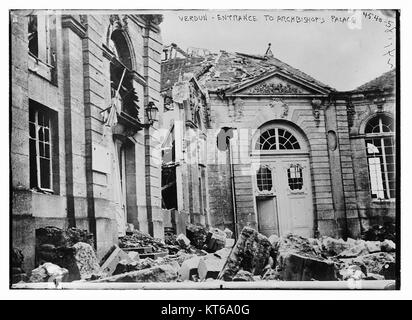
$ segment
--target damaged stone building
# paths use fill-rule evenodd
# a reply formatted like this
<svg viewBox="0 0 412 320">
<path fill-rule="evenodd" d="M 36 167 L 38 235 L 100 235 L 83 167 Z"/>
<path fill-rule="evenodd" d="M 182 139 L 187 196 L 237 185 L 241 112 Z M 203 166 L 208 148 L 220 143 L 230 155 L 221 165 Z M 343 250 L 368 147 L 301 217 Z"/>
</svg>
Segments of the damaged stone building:
<svg viewBox="0 0 412 320">
<path fill-rule="evenodd" d="M 163 208 L 170 211 L 165 213 L 165 226 L 169 225 L 167 219 L 171 221 L 170 226 L 176 231 L 185 221 L 195 224 L 210 225 L 208 214 L 208 203 L 206 165 L 206 147 L 207 129 L 211 127 L 209 105 L 207 101 L 208 96 L 197 81 L 197 75 L 188 72 L 191 66 L 197 66 L 196 62 L 204 62 L 204 57 L 191 57 L 176 45 L 176 43 L 164 48 L 165 59 L 162 64 L 162 75 L 168 75 L 162 78 L 161 94 L 164 104 L 164 108 L 160 125 L 165 132 L 162 159 L 162 192 Z M 187 59 L 190 59 L 192 63 L 188 66 Z M 180 71 L 183 66 L 186 72 Z M 193 71 L 199 72 L 194 67 Z M 182 59 L 176 59 L 179 55 Z"/>
<path fill-rule="evenodd" d="M 66 11 L 11 11 L 10 22 L 11 62 L 10 136 L 12 246 L 23 250 L 25 269 L 31 270 L 35 264 L 36 230 L 48 226 L 85 229 L 93 234 L 99 260 L 129 230 L 134 228 L 157 238 L 163 238 L 164 232 L 185 233 L 187 223 L 232 231 L 236 240 L 244 227 L 250 227 L 267 236 L 292 233 L 306 237 L 324 236 L 357 238 L 371 225 L 395 220 L 396 179 L 395 154 L 395 106 L 396 102 L 395 69 L 351 91 L 340 92 L 275 58 L 270 47 L 261 55 L 225 52 L 213 53 L 206 49 L 192 48 L 184 51 L 175 44 L 163 47 L 160 27 L 162 16 L 156 15 L 67 12 Z"/>
<path fill-rule="evenodd" d="M 94 234 L 98 257 L 102 256 L 125 232 L 127 223 L 160 239 L 163 235 L 163 219 L 161 213 L 161 165 L 160 146 L 155 133 L 158 129 L 157 114 L 160 98 L 160 66 L 162 47 L 159 24 L 163 21 L 161 15 L 120 14 L 100 13 L 93 14 L 69 11 L 43 10 L 19 10 L 10 12 L 11 58 L 11 99 L 10 103 L 11 127 L 10 152 L 11 174 L 11 204 L 12 246 L 22 250 L 26 269 L 31 271 L 35 262 L 35 230 L 45 226 L 74 227 L 88 230 Z"/>
<path fill-rule="evenodd" d="M 220 51 L 217 55 L 201 49 L 183 52 L 176 44 L 164 48 L 162 67 L 162 94 L 166 114 L 169 105 L 196 106 L 200 95 L 204 102 L 201 106 L 206 117 L 206 154 L 206 168 L 198 171 L 197 175 L 206 170 L 207 217 L 206 224 L 223 229 L 228 228 L 238 234 L 243 227 L 249 226 L 268 236 L 275 234 L 283 236 L 291 232 L 306 237 L 322 235 L 337 237 L 358 237 L 373 224 L 393 223 L 395 218 L 396 179 L 395 154 L 395 115 L 396 89 L 395 84 L 396 68 L 349 92 L 340 92 L 275 58 L 270 46 L 264 55 L 253 55 Z M 197 189 L 193 181 L 183 175 L 180 180 L 194 195 Z M 187 83 L 184 105 L 181 96 L 183 83 Z M 186 122 L 186 128 L 190 127 L 191 123 Z M 199 219 L 192 222 L 203 223 Z"/>
</svg>

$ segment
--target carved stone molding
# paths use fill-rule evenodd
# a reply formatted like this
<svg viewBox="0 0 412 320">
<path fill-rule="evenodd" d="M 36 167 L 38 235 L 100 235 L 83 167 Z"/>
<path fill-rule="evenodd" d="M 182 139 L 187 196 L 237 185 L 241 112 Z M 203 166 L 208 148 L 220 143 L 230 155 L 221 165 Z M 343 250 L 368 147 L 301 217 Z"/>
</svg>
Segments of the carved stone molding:
<svg viewBox="0 0 412 320">
<path fill-rule="evenodd" d="M 348 125 L 350 129 L 352 127 L 354 122 L 354 118 L 356 114 L 354 105 L 353 105 L 352 101 L 348 101 L 346 108 L 347 107 Z"/>
<path fill-rule="evenodd" d="M 314 118 L 316 121 L 320 121 L 320 111 L 322 103 L 323 102 L 319 99 L 313 99 L 311 102 L 313 110 L 313 114 Z"/>
<path fill-rule="evenodd" d="M 111 30 L 122 30 L 127 31 L 128 25 L 128 19 L 126 15 L 123 15 L 113 14 L 111 15 L 110 15 L 109 19 L 113 29 Z"/>
<path fill-rule="evenodd" d="M 81 16 L 79 16 L 77 20 L 73 15 L 63 15 L 62 18 L 62 27 L 65 28 L 69 28 L 81 38 L 84 38 L 86 34 L 86 29 L 82 23 L 81 22 Z"/>
<path fill-rule="evenodd" d="M 140 17 L 144 19 L 147 22 L 145 23 L 152 26 L 156 29 L 158 29 L 163 20 L 163 15 L 155 14 L 147 14 L 143 15 L 140 15 Z"/>
<path fill-rule="evenodd" d="M 235 119 L 239 119 L 243 116 L 243 112 L 245 103 L 241 98 L 237 97 L 232 103 L 234 108 L 233 109 Z"/>
<path fill-rule="evenodd" d="M 286 118 L 288 115 L 289 109 L 289 105 L 279 98 L 276 98 L 272 100 L 272 102 L 268 105 L 272 108 L 279 109 L 283 110 L 282 111 L 280 115 L 280 118 Z"/>
<path fill-rule="evenodd" d="M 382 113 L 383 111 L 383 105 L 385 104 L 386 100 L 385 98 L 375 98 L 373 101 L 373 102 L 377 107 L 377 108 L 376 112 L 378 113 Z"/>
<path fill-rule="evenodd" d="M 300 89 L 297 87 L 291 86 L 290 84 L 276 83 L 272 83 L 268 82 L 270 83 L 262 83 L 255 86 L 246 91 L 248 92 L 246 93 L 253 94 L 263 94 L 267 95 L 286 94 L 303 94 L 304 92 Z"/>
</svg>

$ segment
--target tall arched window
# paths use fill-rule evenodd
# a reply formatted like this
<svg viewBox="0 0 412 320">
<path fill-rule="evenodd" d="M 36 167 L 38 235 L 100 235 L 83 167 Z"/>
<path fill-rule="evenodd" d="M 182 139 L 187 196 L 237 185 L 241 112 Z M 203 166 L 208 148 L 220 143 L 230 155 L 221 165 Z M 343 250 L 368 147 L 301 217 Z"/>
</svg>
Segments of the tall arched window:
<svg viewBox="0 0 412 320">
<path fill-rule="evenodd" d="M 111 61 L 110 67 L 111 83 L 111 94 L 113 99 L 118 100 L 121 107 L 121 111 L 123 111 L 135 119 L 139 119 L 139 104 L 138 106 L 139 99 L 136 91 L 133 85 L 132 61 L 130 49 L 124 36 L 123 31 L 116 30 L 112 32 L 108 45 L 110 49 L 113 53 L 114 57 Z"/>
<path fill-rule="evenodd" d="M 371 119 L 365 126 L 365 141 L 368 165 L 370 182 L 371 196 L 375 199 L 390 199 L 395 197 L 396 180 L 395 163 L 395 147 L 394 140 L 393 119 L 386 115 L 381 114 Z"/>
<path fill-rule="evenodd" d="M 300 149 L 300 146 L 295 136 L 286 129 L 278 128 L 270 128 L 262 133 L 259 138 L 256 144 L 255 148 L 259 150 L 293 150 Z"/>
</svg>

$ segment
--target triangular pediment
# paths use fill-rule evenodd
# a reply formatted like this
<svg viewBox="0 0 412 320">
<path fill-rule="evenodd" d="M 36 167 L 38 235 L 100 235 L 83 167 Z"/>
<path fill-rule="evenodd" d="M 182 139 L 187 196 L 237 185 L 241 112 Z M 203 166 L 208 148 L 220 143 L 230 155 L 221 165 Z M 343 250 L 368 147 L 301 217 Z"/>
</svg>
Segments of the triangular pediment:
<svg viewBox="0 0 412 320">
<path fill-rule="evenodd" d="M 324 94 L 329 91 L 311 83 L 310 83 L 305 80 L 298 78 L 279 72 L 272 72 L 265 75 L 261 75 L 254 79 L 243 83 L 230 91 L 230 93 L 236 94 L 249 95 L 308 95 Z"/>
</svg>

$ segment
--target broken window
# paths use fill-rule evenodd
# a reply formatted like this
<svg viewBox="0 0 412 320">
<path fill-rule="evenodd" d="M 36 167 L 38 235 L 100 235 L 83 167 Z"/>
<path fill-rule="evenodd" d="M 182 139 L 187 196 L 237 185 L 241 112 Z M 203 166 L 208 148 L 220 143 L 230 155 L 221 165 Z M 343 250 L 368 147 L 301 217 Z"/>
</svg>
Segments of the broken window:
<svg viewBox="0 0 412 320">
<path fill-rule="evenodd" d="M 162 185 L 162 209 L 178 209 L 177 199 L 176 176 L 176 166 L 173 162 L 172 164 L 162 164 L 162 179 L 161 181 Z"/>
<path fill-rule="evenodd" d="M 301 190 L 303 186 L 303 182 L 302 167 L 299 165 L 291 165 L 287 170 L 288 179 L 288 183 L 290 190 Z"/>
<path fill-rule="evenodd" d="M 52 191 L 52 136 L 51 121 L 52 117 L 51 113 L 48 109 L 30 101 L 29 106 L 29 148 L 30 158 L 29 162 L 30 170 L 30 187 L 41 190 Z"/>
<path fill-rule="evenodd" d="M 29 52 L 35 57 L 45 63 L 54 66 L 55 63 L 54 58 L 54 53 L 51 42 L 52 36 L 52 31 L 54 31 L 55 21 L 55 17 L 51 15 L 45 14 L 37 14 L 33 15 L 28 15 L 28 40 Z"/>
<path fill-rule="evenodd" d="M 294 135 L 288 131 L 284 129 L 278 128 L 270 128 L 262 133 L 256 143 L 256 149 L 263 150 L 287 150 L 300 149 L 300 145 Z"/>
<path fill-rule="evenodd" d="M 379 115 L 368 122 L 365 128 L 365 140 L 368 166 L 371 192 L 372 199 L 388 199 L 395 198 L 396 179 L 395 158 L 395 149 L 393 127 L 393 120 L 389 117 L 385 115 Z"/>
<path fill-rule="evenodd" d="M 272 173 L 270 169 L 266 166 L 261 166 L 263 167 L 260 167 L 257 173 L 257 186 L 260 191 L 271 191 L 272 189 Z"/>
<path fill-rule="evenodd" d="M 38 29 L 37 16 L 35 15 L 31 15 L 27 18 L 29 19 L 28 26 L 28 34 L 29 48 L 29 52 L 33 54 L 34 56 L 38 57 Z"/>
<path fill-rule="evenodd" d="M 110 68 L 111 82 L 111 97 L 119 103 L 120 111 L 124 112 L 135 119 L 139 119 L 139 106 L 138 104 L 139 100 L 138 95 L 133 85 L 133 76 L 130 52 L 122 31 L 118 30 L 113 32 L 109 41 L 109 47 L 114 55 L 114 59 L 111 60 Z"/>
</svg>

